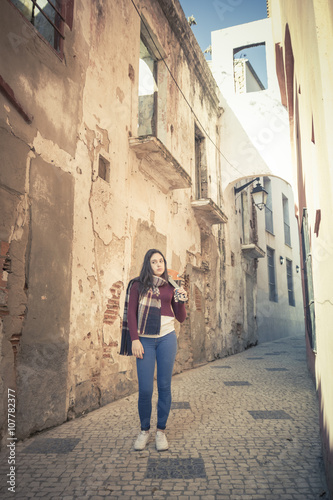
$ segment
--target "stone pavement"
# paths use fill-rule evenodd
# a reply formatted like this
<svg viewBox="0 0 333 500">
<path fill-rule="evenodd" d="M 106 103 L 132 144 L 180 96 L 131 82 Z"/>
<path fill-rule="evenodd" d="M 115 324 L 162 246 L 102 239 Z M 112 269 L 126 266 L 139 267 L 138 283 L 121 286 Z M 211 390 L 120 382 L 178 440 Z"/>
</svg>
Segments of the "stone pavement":
<svg viewBox="0 0 333 500">
<path fill-rule="evenodd" d="M 292 337 L 269 343 L 265 343 L 239 354 L 216 361 L 173 377 L 173 404 L 168 423 L 167 433 L 170 450 L 158 453 L 155 449 L 153 435 L 143 453 L 133 451 L 133 441 L 138 431 L 137 394 L 110 404 L 85 416 L 44 432 L 16 445 L 16 493 L 7 491 L 8 451 L 1 452 L 0 499 L 104 499 L 158 499 L 173 498 L 181 500 L 278 500 L 329 499 L 324 475 L 318 423 L 318 404 L 313 383 L 307 369 L 304 337 Z M 157 424 L 155 413 L 152 428 Z"/>
</svg>

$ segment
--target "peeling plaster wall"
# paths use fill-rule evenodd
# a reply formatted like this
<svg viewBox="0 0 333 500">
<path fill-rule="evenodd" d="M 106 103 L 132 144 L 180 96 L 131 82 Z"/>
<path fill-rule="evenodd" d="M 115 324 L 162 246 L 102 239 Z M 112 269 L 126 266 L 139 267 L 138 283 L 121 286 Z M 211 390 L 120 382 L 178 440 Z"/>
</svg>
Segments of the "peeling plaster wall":
<svg viewBox="0 0 333 500">
<path fill-rule="evenodd" d="M 204 216 L 196 216 L 191 204 L 195 197 L 195 116 L 163 64 L 159 60 L 159 82 L 157 136 L 193 182 L 190 187 L 172 190 L 158 184 L 142 171 L 141 160 L 129 145 L 129 139 L 138 134 L 138 87 L 140 19 L 130 0 L 115 3 L 77 0 L 75 4 L 73 31 L 65 26 L 64 60 L 60 59 L 24 20 L 9 2 L 5 2 L 1 22 L 1 75 L 12 88 L 23 109 L 33 117 L 29 125 L 4 96 L 0 96 L 1 139 L 3 146 L 0 190 L 4 217 L 1 222 L 1 263 L 8 268 L 1 282 L 1 361 L 2 393 L 5 398 L 7 387 L 16 388 L 18 396 L 18 435 L 22 437 L 75 417 L 137 390 L 135 362 L 132 358 L 119 356 L 123 304 L 128 281 L 139 273 L 144 254 L 150 247 L 157 247 L 166 255 L 168 267 L 181 272 L 190 297 L 186 322 L 176 327 L 179 345 L 175 373 L 241 350 L 255 342 L 255 331 L 249 334 L 244 299 L 255 287 L 255 271 L 252 264 L 242 262 L 238 237 L 224 224 L 212 225 Z M 217 144 L 224 141 L 219 94 L 207 64 L 176 0 L 158 1 L 143 0 L 137 3 L 153 35 L 163 49 L 168 65 L 200 122 L 197 126 Z M 220 158 L 212 142 L 206 136 L 207 196 L 233 220 L 234 204 L 222 200 Z M 99 155 L 109 164 L 108 180 L 99 175 Z M 21 37 L 19 51 L 13 43 L 12 32 Z M 246 286 L 245 272 L 253 278 Z"/>
<path fill-rule="evenodd" d="M 223 247 L 222 298 L 222 330 L 224 334 L 222 338 L 222 349 L 223 355 L 228 355 L 233 354 L 257 344 L 258 340 L 257 334 L 256 319 L 257 265 L 254 259 L 246 258 L 241 251 L 242 238 L 241 223 L 242 213 L 239 198 L 235 200 L 233 186 L 232 189 L 227 190 L 225 194 L 225 203 L 230 206 L 228 225 L 223 226 L 222 243 Z M 253 287 L 251 291 L 251 312 L 249 305 L 249 293 L 247 280 L 253 282 Z M 248 211 L 252 220 L 253 217 L 251 197 L 248 197 Z M 255 226 L 255 220 L 251 224 Z"/>
<path fill-rule="evenodd" d="M 0 75 L 19 105 L 14 106 L 2 91 L 0 111 L 1 161 L 0 177 L 1 203 L 1 253 L 5 247 L 4 263 L 7 270 L 2 275 L 4 292 L 1 298 L 1 381 L 1 417 L 5 416 L 7 388 L 15 389 L 17 408 L 17 437 L 24 437 L 39 430 L 61 423 L 67 418 L 68 402 L 67 392 L 71 297 L 74 189 L 76 168 L 74 156 L 82 107 L 81 86 L 87 52 L 79 30 L 74 40 L 73 33 L 66 26 L 66 41 L 69 49 L 66 53 L 66 64 L 57 56 L 9 2 L 2 4 L 1 29 L 1 60 Z M 76 42 L 82 51 L 80 58 L 76 58 Z"/>
<path fill-rule="evenodd" d="M 17 355 L 17 398 L 19 402 L 17 414 L 18 425 L 17 434 L 19 438 L 45 427 L 55 425 L 65 419 L 67 410 L 66 403 L 66 390 L 68 367 L 69 319 L 71 292 L 71 260 L 73 205 L 73 178 L 67 173 L 44 162 L 40 157 L 30 163 L 30 228 L 28 248 L 29 256 L 26 275 L 27 311 L 22 331 L 22 337 Z"/>
</svg>

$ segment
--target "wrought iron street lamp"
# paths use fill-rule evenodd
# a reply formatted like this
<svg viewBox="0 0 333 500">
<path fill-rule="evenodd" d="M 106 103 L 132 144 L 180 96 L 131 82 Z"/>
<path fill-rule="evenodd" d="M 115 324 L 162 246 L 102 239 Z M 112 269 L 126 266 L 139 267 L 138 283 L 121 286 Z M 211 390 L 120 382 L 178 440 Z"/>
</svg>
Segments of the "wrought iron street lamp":
<svg viewBox="0 0 333 500">
<path fill-rule="evenodd" d="M 266 206 L 268 193 L 265 189 L 261 186 L 259 177 L 257 177 L 248 182 L 242 186 L 237 188 L 235 187 L 234 189 L 235 195 L 250 185 L 255 181 L 257 181 L 257 185 L 253 188 L 252 194 L 254 202 L 255 205 L 261 210 Z"/>
</svg>

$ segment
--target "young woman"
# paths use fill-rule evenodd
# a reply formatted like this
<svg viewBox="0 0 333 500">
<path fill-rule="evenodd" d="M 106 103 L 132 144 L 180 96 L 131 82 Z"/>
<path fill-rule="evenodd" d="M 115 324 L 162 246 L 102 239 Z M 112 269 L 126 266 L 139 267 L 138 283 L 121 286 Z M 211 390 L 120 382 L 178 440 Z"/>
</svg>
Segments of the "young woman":
<svg viewBox="0 0 333 500">
<path fill-rule="evenodd" d="M 184 287 L 178 288 L 176 294 L 174 287 L 168 282 L 167 263 L 162 253 L 155 249 L 151 249 L 146 253 L 139 277 L 130 281 L 126 293 L 123 323 L 122 342 L 120 354 L 134 355 L 137 359 L 137 370 L 139 389 L 138 409 L 141 425 L 141 431 L 134 444 L 135 450 L 143 450 L 149 439 L 155 364 L 157 362 L 157 378 L 158 394 L 157 417 L 156 448 L 159 452 L 168 449 L 168 443 L 164 432 L 171 406 L 171 380 L 177 348 L 177 340 L 174 325 L 175 318 L 180 322 L 184 321 L 186 317 L 185 302 L 188 298 Z M 181 293 L 181 300 L 177 299 Z"/>
</svg>

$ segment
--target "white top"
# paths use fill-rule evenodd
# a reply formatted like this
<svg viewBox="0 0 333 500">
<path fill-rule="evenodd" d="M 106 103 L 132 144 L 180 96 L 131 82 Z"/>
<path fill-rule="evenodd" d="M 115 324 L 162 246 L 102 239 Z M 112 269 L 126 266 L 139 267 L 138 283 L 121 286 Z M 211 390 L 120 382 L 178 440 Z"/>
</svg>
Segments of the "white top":
<svg viewBox="0 0 333 500">
<path fill-rule="evenodd" d="M 159 338 L 168 334 L 169 333 L 173 332 L 175 330 L 174 321 L 175 317 L 161 315 L 161 323 L 160 334 L 158 335 L 139 335 L 140 337 L 155 338 Z"/>
</svg>

